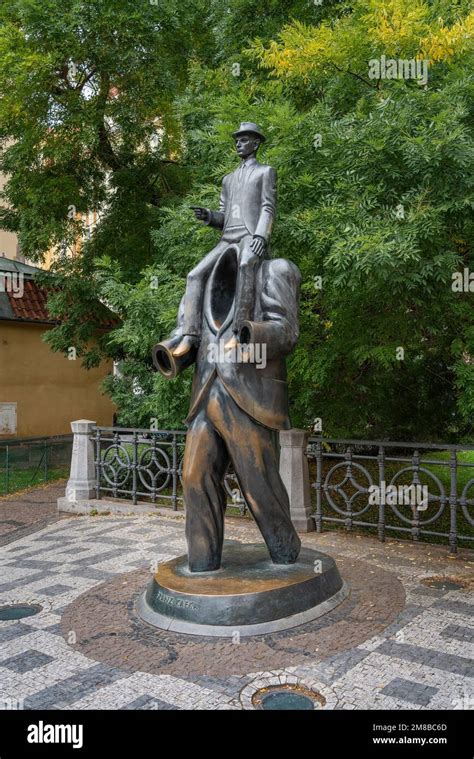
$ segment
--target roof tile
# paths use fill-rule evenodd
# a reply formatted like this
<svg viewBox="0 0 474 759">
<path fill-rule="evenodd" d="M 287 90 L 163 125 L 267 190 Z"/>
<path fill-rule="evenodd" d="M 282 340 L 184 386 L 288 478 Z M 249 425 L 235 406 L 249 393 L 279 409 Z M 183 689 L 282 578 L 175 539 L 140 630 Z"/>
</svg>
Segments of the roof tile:
<svg viewBox="0 0 474 759">
<path fill-rule="evenodd" d="M 45 291 L 32 279 L 25 277 L 23 283 L 23 290 L 22 297 L 18 297 L 18 294 L 12 291 L 7 291 L 10 304 L 14 317 L 23 320 L 43 322 L 50 322 L 54 321 L 49 315 L 46 304 L 47 298 Z"/>
</svg>

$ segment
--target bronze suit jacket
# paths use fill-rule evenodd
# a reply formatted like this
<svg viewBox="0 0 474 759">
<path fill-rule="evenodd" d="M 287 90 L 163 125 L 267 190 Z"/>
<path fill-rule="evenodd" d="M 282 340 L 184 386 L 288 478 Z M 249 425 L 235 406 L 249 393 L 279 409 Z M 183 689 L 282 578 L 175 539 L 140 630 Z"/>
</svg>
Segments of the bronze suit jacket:
<svg viewBox="0 0 474 759">
<path fill-rule="evenodd" d="M 206 392 L 217 375 L 233 399 L 241 409 L 257 422 L 271 429 L 287 429 L 291 427 L 288 404 L 288 394 L 285 356 L 291 353 L 297 342 L 299 334 L 299 324 L 298 320 L 300 273 L 296 265 L 284 259 L 263 259 L 256 276 L 256 297 L 254 317 L 254 340 L 266 345 L 266 367 L 257 368 L 258 364 L 230 362 L 223 360 L 222 351 L 214 350 L 218 357 L 210 355 L 209 345 L 217 343 L 223 344 L 230 338 L 234 307 L 235 281 L 237 270 L 237 246 L 230 245 L 216 263 L 204 286 L 203 325 L 201 339 L 196 358 L 190 408 L 186 423 L 190 423 L 204 400 Z M 178 313 L 178 326 L 171 337 L 180 337 L 184 312 L 184 296 Z"/>
<path fill-rule="evenodd" d="M 232 225 L 232 209 L 236 204 L 240 206 L 241 212 L 245 226 L 250 235 L 259 235 L 267 241 L 269 240 L 276 211 L 276 171 L 270 166 L 261 164 L 255 159 L 248 161 L 243 176 L 243 181 L 240 181 L 239 168 L 224 177 L 221 191 L 219 211 L 211 211 L 209 219 L 207 223 L 211 226 L 221 229 L 225 232 L 226 228 Z"/>
</svg>

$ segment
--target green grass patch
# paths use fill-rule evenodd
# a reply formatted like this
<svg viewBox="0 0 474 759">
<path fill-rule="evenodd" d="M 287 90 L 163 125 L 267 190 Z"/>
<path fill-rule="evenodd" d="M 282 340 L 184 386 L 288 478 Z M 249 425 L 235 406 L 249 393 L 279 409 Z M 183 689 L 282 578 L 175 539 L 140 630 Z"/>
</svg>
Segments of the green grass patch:
<svg viewBox="0 0 474 759">
<path fill-rule="evenodd" d="M 48 469 L 47 476 L 44 471 L 40 471 L 34 466 L 30 468 L 15 470 L 9 470 L 8 475 L 5 468 L 0 468 L 0 495 L 8 495 L 25 489 L 31 487 L 64 478 L 69 475 L 69 467 L 67 466 L 56 468 Z"/>
</svg>

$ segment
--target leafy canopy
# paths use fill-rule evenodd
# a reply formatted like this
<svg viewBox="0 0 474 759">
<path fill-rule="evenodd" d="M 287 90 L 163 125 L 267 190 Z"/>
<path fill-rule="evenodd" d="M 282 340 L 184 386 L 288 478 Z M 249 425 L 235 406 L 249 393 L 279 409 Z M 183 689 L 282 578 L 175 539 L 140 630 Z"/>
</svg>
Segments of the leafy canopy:
<svg viewBox="0 0 474 759">
<path fill-rule="evenodd" d="M 19 231 L 25 252 L 40 256 L 53 243 L 75 239 L 78 224 L 65 213 L 72 202 L 80 210 L 100 209 L 101 219 L 77 256 L 60 255 L 54 271 L 60 288 L 51 301 L 63 324 L 48 335 L 52 347 L 63 350 L 76 344 L 89 364 L 108 354 L 120 361 L 121 375 L 107 379 L 107 388 L 118 405 L 120 423 L 180 427 L 188 407 L 190 371 L 171 384 L 152 372 L 150 347 L 172 329 L 188 271 L 217 241 L 216 231 L 197 226 L 189 205 L 217 206 L 221 177 L 237 165 L 230 134 L 241 119 L 258 121 L 268 137 L 260 157 L 278 171 L 279 214 L 272 241 L 272 254 L 293 259 L 302 270 L 301 338 L 288 367 L 294 426 L 310 427 L 320 417 L 324 434 L 371 438 L 459 440 L 471 436 L 474 407 L 474 357 L 473 292 L 452 292 L 452 273 L 473 266 L 473 16 L 470 2 L 387 0 L 312 3 L 264 1 L 258 13 L 249 1 L 169 4 L 16 0 L 2 6 L 1 59 L 0 70 L 3 165 L 12 175 L 6 193 L 13 209 L 4 213 L 3 224 Z M 414 79 L 371 79 L 368 74 L 369 60 L 383 56 L 430 61 L 428 83 L 423 87 Z M 91 349 L 89 340 L 97 321 L 89 316 L 99 296 L 120 315 L 121 324 Z M 75 59 L 79 78 L 71 85 L 64 68 Z M 154 148 L 149 141 L 157 126 L 160 139 Z M 57 21 L 46 29 L 53 10 Z"/>
</svg>

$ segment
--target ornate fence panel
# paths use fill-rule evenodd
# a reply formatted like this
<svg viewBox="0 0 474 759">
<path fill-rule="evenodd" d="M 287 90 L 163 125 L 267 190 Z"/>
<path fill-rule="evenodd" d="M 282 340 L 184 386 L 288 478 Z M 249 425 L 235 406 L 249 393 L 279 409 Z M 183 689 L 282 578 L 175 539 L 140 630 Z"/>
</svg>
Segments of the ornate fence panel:
<svg viewBox="0 0 474 759">
<path fill-rule="evenodd" d="M 95 444 L 96 496 L 99 500 L 107 494 L 115 498 L 131 499 L 135 505 L 141 499 L 151 500 L 154 504 L 160 501 L 170 501 L 174 510 L 178 510 L 178 504 L 182 502 L 182 469 L 186 432 L 179 430 L 157 430 L 130 428 L 119 428 L 97 427 L 93 439 Z M 231 503 L 245 514 L 246 507 L 234 474 L 230 470 L 226 475 L 225 486 Z"/>
<path fill-rule="evenodd" d="M 387 531 L 407 533 L 416 541 L 422 536 L 447 538 L 452 552 L 456 552 L 459 541 L 465 541 L 471 548 L 474 541 L 474 446 L 418 444 L 397 442 L 325 439 L 320 437 L 310 437 L 307 452 L 316 497 L 315 516 L 317 531 L 322 532 L 324 523 L 340 523 L 350 530 L 355 526 L 376 528 L 380 540 L 384 540 Z"/>
</svg>

